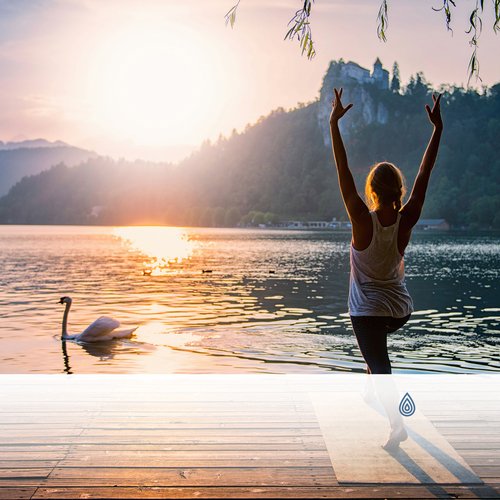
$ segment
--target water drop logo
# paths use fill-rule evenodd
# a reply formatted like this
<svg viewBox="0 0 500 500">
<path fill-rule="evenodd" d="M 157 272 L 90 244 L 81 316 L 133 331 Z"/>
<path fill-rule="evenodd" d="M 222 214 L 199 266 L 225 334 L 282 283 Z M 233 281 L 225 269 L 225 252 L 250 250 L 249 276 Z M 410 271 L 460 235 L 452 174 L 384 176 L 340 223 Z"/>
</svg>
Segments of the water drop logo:
<svg viewBox="0 0 500 500">
<path fill-rule="evenodd" d="M 400 403 L 399 407 L 399 411 L 403 416 L 408 417 L 414 414 L 416 409 L 415 403 L 409 394 L 410 393 L 406 393 L 403 397 Z"/>
</svg>

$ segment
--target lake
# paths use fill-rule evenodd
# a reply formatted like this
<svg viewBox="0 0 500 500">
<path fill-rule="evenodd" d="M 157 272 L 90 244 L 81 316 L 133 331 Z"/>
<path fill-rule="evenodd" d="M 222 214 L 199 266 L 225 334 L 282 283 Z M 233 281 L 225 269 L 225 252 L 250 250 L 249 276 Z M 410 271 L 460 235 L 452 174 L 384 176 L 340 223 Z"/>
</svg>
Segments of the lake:
<svg viewBox="0 0 500 500">
<path fill-rule="evenodd" d="M 340 232 L 152 227 L 0 226 L 0 372 L 7 373 L 281 373 L 362 372 L 365 368 L 346 314 L 349 272 L 349 234 Z M 435 372 L 458 373 L 500 371 L 499 235 L 415 233 L 405 255 L 407 284 L 415 304 L 415 312 L 406 326 L 390 336 L 389 347 L 395 373 Z M 57 302 L 64 294 L 74 298 L 69 318 L 69 333 L 78 333 L 100 315 L 113 316 L 125 326 L 139 326 L 134 338 L 95 345 L 60 341 L 63 306 Z"/>
</svg>

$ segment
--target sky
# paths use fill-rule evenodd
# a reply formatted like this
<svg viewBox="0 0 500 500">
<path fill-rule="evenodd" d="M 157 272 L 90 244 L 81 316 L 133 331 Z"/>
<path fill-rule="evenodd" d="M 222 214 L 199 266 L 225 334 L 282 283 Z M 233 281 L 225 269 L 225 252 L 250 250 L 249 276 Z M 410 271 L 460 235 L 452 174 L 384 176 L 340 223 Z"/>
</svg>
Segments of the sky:
<svg viewBox="0 0 500 500">
<path fill-rule="evenodd" d="M 297 42 L 283 41 L 288 22 L 303 0 L 240 0 L 234 29 L 225 26 L 224 15 L 237 0 L 0 0 L 0 141 L 11 141 L 39 138 L 59 140 L 117 158 L 177 161 L 204 141 L 239 130 L 278 107 L 290 108 L 317 98 L 323 77 L 331 60 L 352 60 L 369 69 L 378 56 L 386 69 L 391 70 L 394 61 L 398 61 L 403 83 L 418 71 L 423 71 L 427 80 L 433 84 L 466 84 L 471 50 L 465 32 L 473 2 L 459 1 L 452 17 L 453 34 L 446 30 L 443 12 L 432 11 L 443 3 L 439 0 L 389 0 L 388 40 L 385 44 L 377 38 L 376 21 L 380 0 L 315 0 L 311 22 L 317 55 L 312 61 L 301 55 Z M 498 55 L 500 36 L 493 33 L 493 2 L 485 2 L 484 25 L 479 44 L 481 81 L 474 85 L 490 85 L 500 82 L 500 66 Z"/>
</svg>

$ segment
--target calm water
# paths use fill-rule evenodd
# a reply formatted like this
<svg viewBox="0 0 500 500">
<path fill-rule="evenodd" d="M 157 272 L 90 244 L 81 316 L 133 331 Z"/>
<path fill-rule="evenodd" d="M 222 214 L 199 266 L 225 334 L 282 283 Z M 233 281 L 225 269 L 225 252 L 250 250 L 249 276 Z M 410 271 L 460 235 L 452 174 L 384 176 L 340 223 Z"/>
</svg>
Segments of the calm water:
<svg viewBox="0 0 500 500">
<path fill-rule="evenodd" d="M 0 226 L 0 371 L 40 373 L 195 372 L 285 372 L 364 371 L 364 365 L 356 345 L 347 314 L 349 234 L 325 232 L 298 232 L 275 230 L 187 229 L 154 227 L 108 228 L 94 227 Z M 415 234 L 406 255 L 407 284 L 417 309 L 407 326 L 390 337 L 390 351 L 395 371 L 469 372 L 474 371 L 500 371 L 499 237 L 466 235 L 422 234 Z M 77 333 L 102 314 L 121 320 L 123 327 L 139 325 L 135 338 L 101 345 L 59 341 L 63 308 L 57 301 L 64 294 L 74 298 L 69 320 L 69 333 Z"/>
</svg>

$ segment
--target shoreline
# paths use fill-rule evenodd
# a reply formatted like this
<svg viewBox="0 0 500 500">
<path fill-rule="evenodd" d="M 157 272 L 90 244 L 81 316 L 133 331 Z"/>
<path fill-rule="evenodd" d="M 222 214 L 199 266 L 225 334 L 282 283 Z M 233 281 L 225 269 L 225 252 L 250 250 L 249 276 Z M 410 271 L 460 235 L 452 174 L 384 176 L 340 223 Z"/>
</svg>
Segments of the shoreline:
<svg viewBox="0 0 500 500">
<path fill-rule="evenodd" d="M 351 230 L 347 228 L 337 228 L 295 227 L 273 226 L 260 227 L 254 226 L 188 226 L 152 223 L 112 224 L 35 224 L 27 223 L 23 224 L 19 223 L 0 223 L 0 227 L 67 227 L 90 228 L 139 227 L 158 227 L 199 230 L 214 230 L 225 231 L 229 230 L 276 231 L 311 232 L 319 233 L 323 232 L 327 233 L 350 234 Z M 448 230 L 434 229 L 424 229 L 414 228 L 411 232 L 421 234 L 438 234 L 450 235 L 461 234 L 493 235 L 491 236 L 500 235 L 500 229 L 484 228 L 452 228 Z"/>
</svg>

